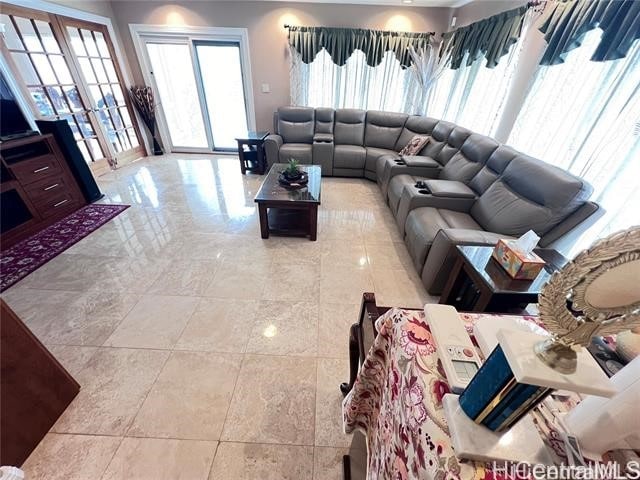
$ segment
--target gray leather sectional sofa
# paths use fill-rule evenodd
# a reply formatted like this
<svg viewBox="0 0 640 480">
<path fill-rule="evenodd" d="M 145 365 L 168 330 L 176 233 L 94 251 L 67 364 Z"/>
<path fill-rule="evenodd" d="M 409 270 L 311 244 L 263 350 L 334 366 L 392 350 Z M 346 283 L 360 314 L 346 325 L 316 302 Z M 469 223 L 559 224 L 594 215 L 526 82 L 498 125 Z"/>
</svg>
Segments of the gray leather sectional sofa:
<svg viewBox="0 0 640 480">
<path fill-rule="evenodd" d="M 518 237 L 532 228 L 541 238 L 539 246 L 548 246 L 579 225 L 592 221 L 597 217 L 598 205 L 588 200 L 592 190 L 589 184 L 565 171 L 519 152 L 492 139 L 446 121 L 397 113 L 344 109 L 281 107 L 275 115 L 274 134 L 268 136 L 265 143 L 268 166 L 294 158 L 305 164 L 320 165 L 325 176 L 364 177 L 378 182 L 382 195 L 394 215 L 409 252 L 427 290 L 433 294 L 441 293 L 454 260 L 452 249 L 454 245 L 494 245 L 499 238 Z M 416 135 L 425 135 L 430 139 L 417 156 L 400 156 L 398 152 Z"/>
</svg>

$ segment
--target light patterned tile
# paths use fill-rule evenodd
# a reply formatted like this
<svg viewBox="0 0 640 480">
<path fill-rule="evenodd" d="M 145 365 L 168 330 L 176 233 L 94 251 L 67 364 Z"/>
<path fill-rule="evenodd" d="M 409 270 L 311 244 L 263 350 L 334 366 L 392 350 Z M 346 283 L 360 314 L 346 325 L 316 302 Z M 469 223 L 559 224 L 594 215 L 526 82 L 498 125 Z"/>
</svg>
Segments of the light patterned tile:
<svg viewBox="0 0 640 480">
<path fill-rule="evenodd" d="M 170 349 L 175 345 L 196 308 L 199 301 L 197 297 L 154 295 L 144 295 L 105 343 L 105 346 L 140 348 Z"/>
<path fill-rule="evenodd" d="M 75 378 L 81 386 L 80 392 L 60 417 L 52 428 L 52 432 L 110 435 L 123 435 L 140 407 L 170 353 L 154 350 L 144 350 L 100 348 L 91 358 L 82 371 Z"/>
<path fill-rule="evenodd" d="M 209 471 L 216 451 L 217 442 L 146 438 L 124 438 L 101 480 L 120 480 L 124 479 L 147 480 L 169 479 L 174 480 L 207 480 Z"/>
<path fill-rule="evenodd" d="M 313 447 L 304 446 L 273 445 L 249 443 L 238 443 L 222 442 L 219 446 L 213 466 L 208 480 L 299 480 L 311 478 L 313 469 Z"/>
<path fill-rule="evenodd" d="M 100 479 L 104 471 L 121 441 L 120 437 L 80 435 L 67 435 L 48 433 L 21 467 L 25 473 L 25 477 L 29 480 L 79 480 Z"/>
<path fill-rule="evenodd" d="M 340 384 L 348 379 L 349 373 L 349 367 L 347 359 L 332 359 L 318 358 L 317 364 L 316 407 L 315 430 L 315 446 L 347 447 L 351 442 L 351 435 L 343 434 L 342 417 L 342 404 L 343 396 L 339 388 Z"/>
<path fill-rule="evenodd" d="M 182 333 L 174 348 L 180 350 L 238 353 L 244 353 L 253 326 L 253 322 L 258 318 L 257 314 L 258 302 L 234 299 L 202 298 L 194 313 Z"/>
<path fill-rule="evenodd" d="M 173 352 L 143 404 L 127 434 L 128 436 L 210 440 L 219 439 L 234 388 L 240 366 L 241 356 L 228 354 L 185 352 Z"/>
<path fill-rule="evenodd" d="M 283 357 L 252 355 L 245 355 L 224 427 L 221 439 L 225 441 L 287 444 L 300 445 L 313 445 L 314 426 L 313 413 L 315 409 L 315 385 L 316 363 L 315 359 L 302 357 Z"/>
<path fill-rule="evenodd" d="M 315 356 L 317 351 L 318 304 L 314 303 L 298 302 L 261 301 L 257 310 L 254 324 L 250 334 L 246 350 L 249 353 L 280 355 L 290 355 Z"/>
</svg>

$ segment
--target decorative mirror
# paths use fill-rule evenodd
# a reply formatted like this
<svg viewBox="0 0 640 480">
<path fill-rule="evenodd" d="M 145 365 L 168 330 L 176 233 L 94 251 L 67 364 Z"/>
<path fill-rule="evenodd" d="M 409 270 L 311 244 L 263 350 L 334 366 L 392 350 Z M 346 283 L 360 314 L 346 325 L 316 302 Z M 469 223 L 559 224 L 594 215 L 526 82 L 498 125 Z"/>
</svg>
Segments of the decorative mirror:
<svg viewBox="0 0 640 480">
<path fill-rule="evenodd" d="M 609 335 L 640 326 L 640 225 L 612 235 L 598 241 L 590 248 L 580 253 L 570 262 L 553 274 L 539 296 L 539 307 L 541 320 L 552 335 L 549 339 L 535 345 L 535 352 L 545 363 L 561 373 L 569 374 L 575 372 L 577 364 L 576 351 L 590 344 L 593 336 Z"/>
</svg>

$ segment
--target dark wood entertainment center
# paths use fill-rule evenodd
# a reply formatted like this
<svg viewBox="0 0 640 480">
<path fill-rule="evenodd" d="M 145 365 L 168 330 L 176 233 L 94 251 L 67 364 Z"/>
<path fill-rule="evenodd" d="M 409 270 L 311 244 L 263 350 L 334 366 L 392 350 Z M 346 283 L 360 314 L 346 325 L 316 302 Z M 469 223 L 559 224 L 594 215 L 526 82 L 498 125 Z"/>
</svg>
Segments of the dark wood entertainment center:
<svg viewBox="0 0 640 480">
<path fill-rule="evenodd" d="M 0 196 L 2 249 L 6 249 L 17 242 L 33 234 L 85 205 L 86 202 L 52 134 L 31 136 L 0 143 Z"/>
</svg>

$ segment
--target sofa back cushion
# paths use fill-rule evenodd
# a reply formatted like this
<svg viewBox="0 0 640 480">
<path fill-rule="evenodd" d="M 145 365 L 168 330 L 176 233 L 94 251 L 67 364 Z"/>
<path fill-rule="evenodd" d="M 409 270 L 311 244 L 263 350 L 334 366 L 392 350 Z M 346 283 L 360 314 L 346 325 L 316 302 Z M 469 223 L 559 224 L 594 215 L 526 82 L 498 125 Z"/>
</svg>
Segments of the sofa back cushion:
<svg viewBox="0 0 640 480">
<path fill-rule="evenodd" d="M 443 166 L 447 164 L 455 154 L 459 152 L 466 140 L 471 136 L 472 132 L 464 127 L 455 126 L 446 140 L 443 146 L 438 153 L 435 158 Z"/>
<path fill-rule="evenodd" d="M 393 150 L 407 119 L 408 115 L 400 113 L 396 113 L 379 111 L 368 111 L 366 116 L 365 139 L 365 146 Z"/>
<path fill-rule="evenodd" d="M 493 152 L 498 148 L 499 144 L 494 140 L 481 134 L 471 134 L 455 154 L 451 158 L 445 165 L 440 174 L 439 178 L 446 180 L 455 180 L 465 183 L 469 183 L 484 166 Z M 461 135 L 458 129 L 454 129 L 448 140 L 458 142 Z M 456 148 L 448 145 L 446 148 Z"/>
<path fill-rule="evenodd" d="M 338 109 L 335 113 L 334 138 L 334 143 L 338 145 L 342 144 L 364 146 L 364 141 L 365 123 L 366 111 L 357 109 Z"/>
<path fill-rule="evenodd" d="M 414 116 L 409 116 L 406 121 L 399 137 L 393 149 L 398 152 L 408 144 L 415 135 L 431 135 L 435 126 L 436 126 L 439 121 L 430 117 Z"/>
<path fill-rule="evenodd" d="M 519 236 L 531 229 L 541 237 L 578 208 L 587 200 L 592 190 L 589 184 L 563 170 L 523 154 L 519 154 L 511 160 L 501 176 L 480 196 L 471 209 L 471 215 L 485 230 L 508 235 Z"/>
<path fill-rule="evenodd" d="M 333 134 L 334 126 L 334 122 L 335 110 L 331 108 L 315 108 L 315 133 Z"/>
<path fill-rule="evenodd" d="M 445 146 L 450 135 L 456 126 L 455 124 L 445 121 L 438 121 L 434 127 L 431 134 L 431 139 L 427 144 L 421 153 L 421 155 L 430 157 L 436 160 L 438 155 Z"/>
<path fill-rule="evenodd" d="M 312 143 L 314 131 L 314 109 L 309 107 L 299 107 L 289 106 L 278 108 L 278 127 L 277 132 L 283 139 L 284 143 Z"/>
<path fill-rule="evenodd" d="M 512 148 L 505 145 L 499 145 L 493 152 L 483 167 L 470 181 L 469 185 L 478 195 L 482 195 L 497 179 L 503 172 L 512 159 L 519 155 L 519 152 Z"/>
</svg>

